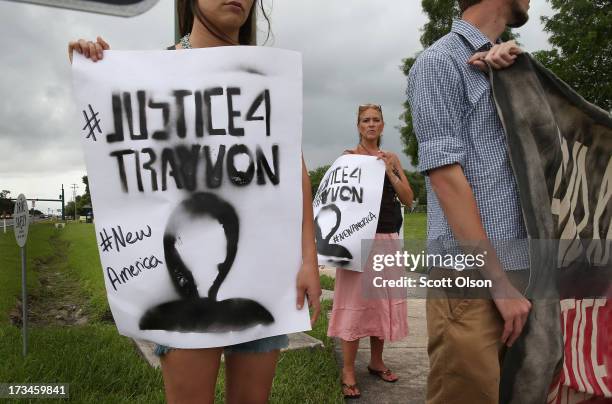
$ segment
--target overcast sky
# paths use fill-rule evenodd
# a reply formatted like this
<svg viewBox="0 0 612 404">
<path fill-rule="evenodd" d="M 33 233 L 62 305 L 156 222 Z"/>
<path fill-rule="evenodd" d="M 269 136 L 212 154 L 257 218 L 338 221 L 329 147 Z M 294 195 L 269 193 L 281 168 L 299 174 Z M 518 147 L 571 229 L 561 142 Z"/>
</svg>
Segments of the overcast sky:
<svg viewBox="0 0 612 404">
<path fill-rule="evenodd" d="M 9 189 L 13 198 L 22 192 L 29 198 L 57 198 L 63 182 L 68 201 L 70 184 L 79 184 L 78 194 L 85 192 L 80 178 L 86 174 L 80 143 L 78 114 L 73 105 L 70 71 L 67 55 L 67 42 L 72 39 L 103 36 L 115 50 L 161 49 L 173 43 L 173 0 L 162 0 L 146 14 L 132 18 L 112 17 L 0 0 L 0 47 L 3 51 L 0 84 L 0 190 Z M 401 152 L 402 148 L 397 128 L 405 94 L 405 78 L 399 68 L 401 60 L 421 50 L 419 41 L 420 29 L 426 21 L 419 0 L 384 1 L 376 0 L 308 0 L 265 0 L 271 9 L 273 39 L 266 45 L 296 50 L 303 53 L 304 67 L 304 153 L 309 170 L 330 163 L 345 149 L 356 145 L 355 113 L 358 104 L 373 103 L 382 104 L 386 123 L 383 148 L 399 153 L 404 167 L 409 168 L 408 160 Z M 533 51 L 549 47 L 539 16 L 552 14 L 549 5 L 543 0 L 531 0 L 531 21 L 518 31 L 525 50 Z M 35 207 L 46 213 L 48 208 L 58 209 L 58 204 L 38 203 Z"/>
</svg>

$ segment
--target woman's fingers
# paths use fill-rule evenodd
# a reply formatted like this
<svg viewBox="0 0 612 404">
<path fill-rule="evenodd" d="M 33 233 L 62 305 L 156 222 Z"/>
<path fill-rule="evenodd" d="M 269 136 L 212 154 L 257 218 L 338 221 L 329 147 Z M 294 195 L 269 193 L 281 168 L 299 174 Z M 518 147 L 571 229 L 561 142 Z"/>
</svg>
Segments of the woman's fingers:
<svg viewBox="0 0 612 404">
<path fill-rule="evenodd" d="M 391 156 L 392 157 L 389 153 L 383 151 L 379 151 L 379 158 L 384 160 L 385 162 L 386 163 L 391 160 Z"/>
<path fill-rule="evenodd" d="M 95 48 L 95 44 L 91 41 L 88 41 L 86 47 L 87 45 L 87 53 L 89 58 L 93 61 L 97 61 L 97 53 Z"/>
<path fill-rule="evenodd" d="M 391 173 L 394 173 L 397 169 L 398 171 L 397 167 L 401 167 L 401 165 L 397 156 L 393 153 L 388 153 L 383 151 L 379 151 L 378 155 L 378 159 L 382 160 L 385 164 L 386 170 Z"/>
<path fill-rule="evenodd" d="M 78 39 L 78 40 L 69 42 L 68 47 L 69 59 L 72 64 L 73 57 L 73 52 L 76 51 L 81 54 L 85 57 L 90 59 L 94 62 L 96 62 L 103 59 L 103 55 L 104 51 L 110 49 L 110 45 L 101 37 L 97 36 L 96 41 L 88 41 L 84 39 Z"/>
<path fill-rule="evenodd" d="M 93 62 L 96 62 L 98 59 L 98 54 L 95 43 L 90 41 L 88 44 L 90 57 Z"/>
<path fill-rule="evenodd" d="M 103 50 L 109 50 L 110 48 L 110 46 L 102 37 L 98 36 L 97 38 L 97 42 L 101 45 Z"/>
<path fill-rule="evenodd" d="M 84 57 L 89 58 L 89 50 L 88 41 L 87 41 L 83 39 L 79 39 L 78 42 L 78 44 L 81 50 Z"/>
<path fill-rule="evenodd" d="M 392 170 L 394 167 L 394 163 L 393 156 L 389 154 L 382 151 L 379 152 L 379 156 L 378 158 L 382 160 L 385 164 L 386 168 Z"/>
<path fill-rule="evenodd" d="M 110 46 L 102 37 L 98 36 L 96 40 L 96 48 L 98 52 L 98 60 L 102 60 L 104 56 L 103 55 L 105 50 L 109 50 Z"/>
<path fill-rule="evenodd" d="M 311 310 L 312 308 L 311 319 L 311 326 L 315 326 L 314 325 L 320 314 L 321 309 L 320 302 L 320 293 L 317 297 L 317 295 L 310 296 L 312 295 L 308 294 L 308 300 Z"/>
<path fill-rule="evenodd" d="M 73 57 L 73 52 L 76 51 L 81 54 L 82 54 L 82 51 L 78 43 L 78 41 L 70 41 L 68 45 L 68 54 L 70 63 L 72 63 Z"/>
<path fill-rule="evenodd" d="M 296 308 L 299 310 L 301 310 L 304 304 L 304 302 L 306 294 L 306 288 L 299 285 L 298 285 L 297 289 Z"/>
<path fill-rule="evenodd" d="M 96 56 L 98 60 L 102 60 L 103 56 L 103 49 L 102 45 L 98 42 L 97 42 L 94 44 L 95 48 Z"/>
</svg>

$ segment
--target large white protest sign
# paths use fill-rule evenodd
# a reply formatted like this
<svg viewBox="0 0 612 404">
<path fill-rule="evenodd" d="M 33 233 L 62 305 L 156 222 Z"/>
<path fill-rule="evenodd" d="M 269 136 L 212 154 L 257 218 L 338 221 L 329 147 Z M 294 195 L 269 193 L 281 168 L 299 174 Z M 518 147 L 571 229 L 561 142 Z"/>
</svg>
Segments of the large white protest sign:
<svg viewBox="0 0 612 404">
<path fill-rule="evenodd" d="M 371 240 L 375 237 L 382 194 L 385 172 L 385 167 L 383 162 L 372 156 L 352 155 L 343 155 L 333 163 L 322 179 L 313 201 L 318 258 L 319 264 L 333 266 L 363 272 L 362 261 L 362 240 Z"/>
<path fill-rule="evenodd" d="M 118 328 L 121 334 L 181 348 L 201 348 L 231 345 L 264 337 L 310 329 L 307 310 L 296 310 L 296 275 L 301 263 L 301 232 L 302 210 L 301 175 L 302 80 L 300 53 L 267 48 L 245 47 L 224 47 L 184 51 L 106 52 L 104 60 L 95 64 L 77 55 L 73 67 L 74 90 L 78 108 L 96 224 L 96 232 L 109 302 Z"/>
</svg>

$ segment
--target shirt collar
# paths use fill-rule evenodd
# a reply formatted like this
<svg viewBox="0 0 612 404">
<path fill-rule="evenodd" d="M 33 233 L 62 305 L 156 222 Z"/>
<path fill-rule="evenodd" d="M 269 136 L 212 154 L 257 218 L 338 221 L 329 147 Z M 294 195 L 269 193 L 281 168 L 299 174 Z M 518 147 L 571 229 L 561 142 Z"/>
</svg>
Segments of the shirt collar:
<svg viewBox="0 0 612 404">
<path fill-rule="evenodd" d="M 453 22 L 451 31 L 461 36 L 466 39 L 469 44 L 470 44 L 474 51 L 478 51 L 484 48 L 490 48 L 492 44 L 486 36 L 478 29 L 474 26 L 468 22 L 464 20 L 455 20 Z M 495 42 L 499 42 L 499 40 Z"/>
</svg>

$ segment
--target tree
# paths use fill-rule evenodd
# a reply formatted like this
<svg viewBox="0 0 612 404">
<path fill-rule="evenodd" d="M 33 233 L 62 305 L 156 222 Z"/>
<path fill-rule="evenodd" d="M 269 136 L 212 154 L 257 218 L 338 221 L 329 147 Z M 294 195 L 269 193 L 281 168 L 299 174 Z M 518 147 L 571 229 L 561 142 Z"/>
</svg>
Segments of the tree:
<svg viewBox="0 0 612 404">
<path fill-rule="evenodd" d="M 69 219 L 74 218 L 74 201 L 70 201 L 65 204 L 65 206 L 66 218 Z"/>
<path fill-rule="evenodd" d="M 90 200 L 90 193 L 88 181 L 88 176 L 86 175 L 82 177 L 82 181 L 85 185 L 85 193 L 84 195 L 88 196 Z"/>
<path fill-rule="evenodd" d="M 12 192 L 8 190 L 3 190 L 1 191 L 0 192 L 0 215 L 5 214 L 12 214 L 14 210 L 14 202 L 9 199 L 9 194 Z"/>
<path fill-rule="evenodd" d="M 556 13 L 551 17 L 541 17 L 545 25 L 544 30 L 550 34 L 549 41 L 553 46 L 552 50 L 533 53 L 536 58 L 586 99 L 606 110 L 612 111 L 612 2 L 608 0 L 548 0 Z"/>
<path fill-rule="evenodd" d="M 88 177 L 83 175 L 82 181 L 85 186 L 85 192 L 82 196 L 77 196 L 77 211 L 79 215 L 85 215 L 89 210 L 91 206 L 91 199 L 88 182 Z"/>
<path fill-rule="evenodd" d="M 422 34 L 420 38 L 421 45 L 425 48 L 429 47 L 436 41 L 450 31 L 452 25 L 452 21 L 459 16 L 460 12 L 456 0 L 422 0 L 421 4 L 424 12 L 428 15 L 429 20 L 422 29 Z M 400 120 L 404 123 L 400 128 L 400 134 L 402 142 L 404 146 L 403 152 L 407 155 L 410 160 L 412 165 L 416 167 L 418 164 L 418 146 L 416 137 L 414 131 L 410 109 L 408 101 L 404 101 L 404 111 L 400 116 Z M 415 56 L 404 59 L 400 68 L 407 77 L 419 53 Z"/>
<path fill-rule="evenodd" d="M 422 0 L 421 4 L 424 12 L 428 15 L 429 21 L 424 25 L 420 39 L 423 48 L 429 47 L 440 38 L 450 32 L 453 20 L 457 19 L 460 15 L 460 11 L 456 0 Z M 418 166 L 418 146 L 416 137 L 414 131 L 411 113 L 407 100 L 404 104 L 404 112 L 399 116 L 403 124 L 400 128 L 400 134 L 404 147 L 403 151 L 409 158 L 413 166 Z M 404 59 L 400 68 L 407 77 L 419 53 L 415 56 Z M 518 38 L 511 32 L 507 30 L 500 36 L 503 41 Z"/>
<path fill-rule="evenodd" d="M 430 46 L 440 38 L 448 33 L 451 29 L 453 20 L 459 18 L 460 12 L 457 0 L 422 0 L 422 5 L 423 11 L 428 15 L 429 20 L 422 29 L 422 34 L 419 40 L 425 49 Z"/>
<path fill-rule="evenodd" d="M 319 167 L 314 170 L 309 171 L 309 175 L 311 183 L 312 193 L 313 197 L 314 197 L 322 179 L 325 174 L 330 167 L 330 165 L 325 165 L 320 167 Z"/>
<path fill-rule="evenodd" d="M 413 199 L 417 202 L 418 205 L 427 205 L 427 194 L 425 184 L 425 177 L 421 174 L 417 172 L 408 172 L 404 170 L 406 176 L 413 191 L 414 195 Z"/>
</svg>

